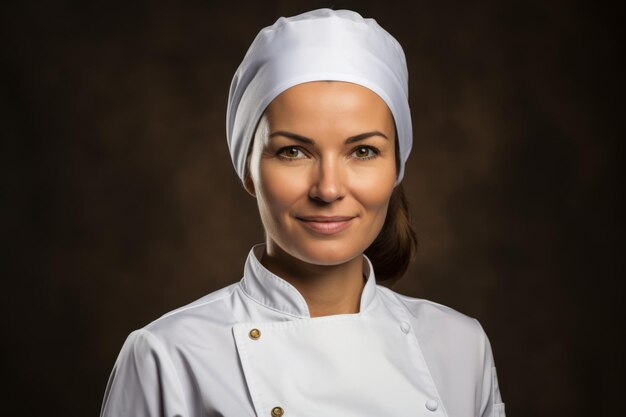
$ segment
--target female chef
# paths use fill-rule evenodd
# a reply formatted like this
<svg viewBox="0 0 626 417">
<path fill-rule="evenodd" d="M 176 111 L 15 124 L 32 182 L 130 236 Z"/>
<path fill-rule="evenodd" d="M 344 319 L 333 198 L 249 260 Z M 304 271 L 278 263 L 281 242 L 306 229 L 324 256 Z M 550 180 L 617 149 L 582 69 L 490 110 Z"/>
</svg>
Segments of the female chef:
<svg viewBox="0 0 626 417">
<path fill-rule="evenodd" d="M 227 136 L 232 160 L 247 192 L 256 198 L 265 233 L 265 242 L 251 247 L 241 280 L 174 311 L 130 334 L 121 350 L 107 385 L 101 416 L 112 417 L 248 417 L 386 417 L 393 416 L 504 417 L 490 343 L 478 321 L 441 304 L 401 295 L 376 282 L 394 282 L 403 274 L 416 248 L 400 183 L 413 140 L 408 102 L 408 75 L 404 53 L 397 41 L 374 21 L 347 10 L 321 9 L 281 19 L 259 32 L 235 74 L 230 89 L 227 113 Z"/>
</svg>

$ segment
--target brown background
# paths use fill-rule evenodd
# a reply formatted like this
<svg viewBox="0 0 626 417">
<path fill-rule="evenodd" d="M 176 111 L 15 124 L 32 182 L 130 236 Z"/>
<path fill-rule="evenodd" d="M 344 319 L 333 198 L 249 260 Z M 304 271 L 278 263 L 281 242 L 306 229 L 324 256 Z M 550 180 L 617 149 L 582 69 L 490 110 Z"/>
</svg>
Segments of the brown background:
<svg viewBox="0 0 626 417">
<path fill-rule="evenodd" d="M 157 2 L 2 2 L 2 177 L 3 295 L 2 340 L 4 381 L 2 415 L 97 416 L 109 371 L 127 334 L 164 313 L 240 279 L 246 252 L 263 237 L 254 200 L 243 191 L 229 160 L 225 137 L 225 116 L 228 88 L 234 72 L 257 32 L 281 15 L 293 15 L 316 7 L 350 8 L 375 19 L 401 42 L 408 58 L 415 143 L 404 180 L 421 245 L 418 260 L 394 290 L 446 304 L 481 321 L 492 343 L 508 416 L 614 416 L 622 409 L 624 360 L 621 345 L 623 287 L 617 279 L 623 256 L 616 225 L 622 191 L 617 175 L 623 149 L 623 95 L 617 96 L 624 70 L 617 65 L 618 13 L 570 1 L 414 2 L 410 7 L 395 1 Z"/>
</svg>

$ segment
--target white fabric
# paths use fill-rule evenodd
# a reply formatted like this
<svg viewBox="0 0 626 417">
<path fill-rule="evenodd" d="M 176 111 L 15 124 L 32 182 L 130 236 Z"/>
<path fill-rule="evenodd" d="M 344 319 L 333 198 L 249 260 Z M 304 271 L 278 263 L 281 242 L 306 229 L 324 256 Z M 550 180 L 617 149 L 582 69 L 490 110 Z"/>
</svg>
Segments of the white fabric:
<svg viewBox="0 0 626 417">
<path fill-rule="evenodd" d="M 370 261 L 364 256 L 367 281 L 361 296 L 359 313 L 311 318 L 305 300 L 295 287 L 266 269 L 259 261 L 265 246 L 260 243 L 250 251 L 241 280 L 167 314 L 129 335 L 118 357 L 107 386 L 101 413 L 101 417 L 271 417 L 273 407 L 282 407 L 285 417 L 390 417 L 394 416 L 435 417 L 505 417 L 504 408 L 498 387 L 495 367 L 489 341 L 478 321 L 443 305 L 402 295 L 377 284 Z M 249 335 L 251 329 L 259 329 L 260 337 L 254 341 Z"/>
<path fill-rule="evenodd" d="M 234 76 L 230 87 L 227 112 L 227 137 L 232 160 L 239 177 L 243 180 L 247 153 L 258 121 L 268 104 L 283 91 L 300 83 L 322 80 L 330 80 L 352 82 L 368 88 L 379 95 L 386 103 L 393 114 L 398 133 L 400 160 L 400 168 L 396 183 L 400 182 L 404 174 L 404 167 L 412 146 L 412 128 L 410 111 L 408 103 L 408 73 L 405 56 L 400 44 L 371 18 L 364 19 L 358 13 L 346 10 L 318 9 L 295 16 L 279 18 L 274 24 L 261 30 L 249 48 Z"/>
</svg>

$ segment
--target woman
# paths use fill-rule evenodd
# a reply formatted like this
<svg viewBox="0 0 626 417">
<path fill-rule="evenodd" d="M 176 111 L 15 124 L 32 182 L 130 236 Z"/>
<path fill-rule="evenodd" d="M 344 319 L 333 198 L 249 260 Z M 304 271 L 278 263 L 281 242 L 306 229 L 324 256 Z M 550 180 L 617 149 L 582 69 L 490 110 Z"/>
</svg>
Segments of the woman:
<svg viewBox="0 0 626 417">
<path fill-rule="evenodd" d="M 120 353 L 106 389 L 101 416 L 251 416 L 284 417 L 331 416 L 344 417 L 419 416 L 480 417 L 504 416 L 491 349 L 484 331 L 476 320 L 434 302 L 404 296 L 377 284 L 375 280 L 393 282 L 403 274 L 416 248 L 400 183 L 413 138 L 407 97 L 408 79 L 404 53 L 396 40 L 373 21 L 348 10 L 321 9 L 283 19 L 259 32 L 234 77 L 229 94 L 227 132 L 232 160 L 246 190 L 256 199 L 267 240 L 251 249 L 241 280 L 170 313 L 129 335 Z"/>
</svg>

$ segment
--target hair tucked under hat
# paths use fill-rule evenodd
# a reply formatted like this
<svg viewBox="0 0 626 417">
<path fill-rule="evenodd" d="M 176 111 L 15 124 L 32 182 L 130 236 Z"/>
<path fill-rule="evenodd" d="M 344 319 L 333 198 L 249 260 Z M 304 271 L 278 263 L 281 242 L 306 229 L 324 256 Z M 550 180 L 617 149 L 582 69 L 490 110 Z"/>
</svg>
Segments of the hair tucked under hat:
<svg viewBox="0 0 626 417">
<path fill-rule="evenodd" d="M 347 10 L 335 10 L 324 8 L 289 17 L 281 17 L 271 26 L 263 28 L 255 38 L 234 76 L 230 87 L 227 112 L 227 139 L 234 166 L 240 178 L 244 179 L 246 156 L 258 121 L 268 104 L 283 91 L 295 85 L 309 81 L 330 80 L 352 82 L 368 88 L 379 95 L 386 103 L 393 115 L 398 135 L 400 160 L 400 165 L 396 183 L 400 182 L 404 173 L 404 166 L 412 146 L 412 129 L 408 97 L 408 72 L 404 52 L 395 38 L 377 24 L 374 19 L 361 17 L 358 13 Z"/>
<path fill-rule="evenodd" d="M 404 53 L 399 43 L 372 18 L 364 18 L 351 10 L 334 10 L 324 8 L 289 17 L 281 17 L 271 26 L 263 28 L 255 38 L 234 76 L 230 87 L 227 112 L 227 138 L 232 161 L 241 180 L 245 181 L 247 156 L 260 118 L 271 101 L 288 88 L 306 82 L 327 80 L 351 82 L 369 88 L 383 99 L 393 115 L 396 131 L 397 180 L 390 199 L 387 216 L 381 232 L 365 252 L 373 263 L 377 280 L 392 285 L 405 272 L 417 249 L 417 240 L 411 225 L 407 202 L 400 182 L 404 174 L 404 167 L 412 147 L 412 128 L 408 96 L 408 72 Z"/>
</svg>

